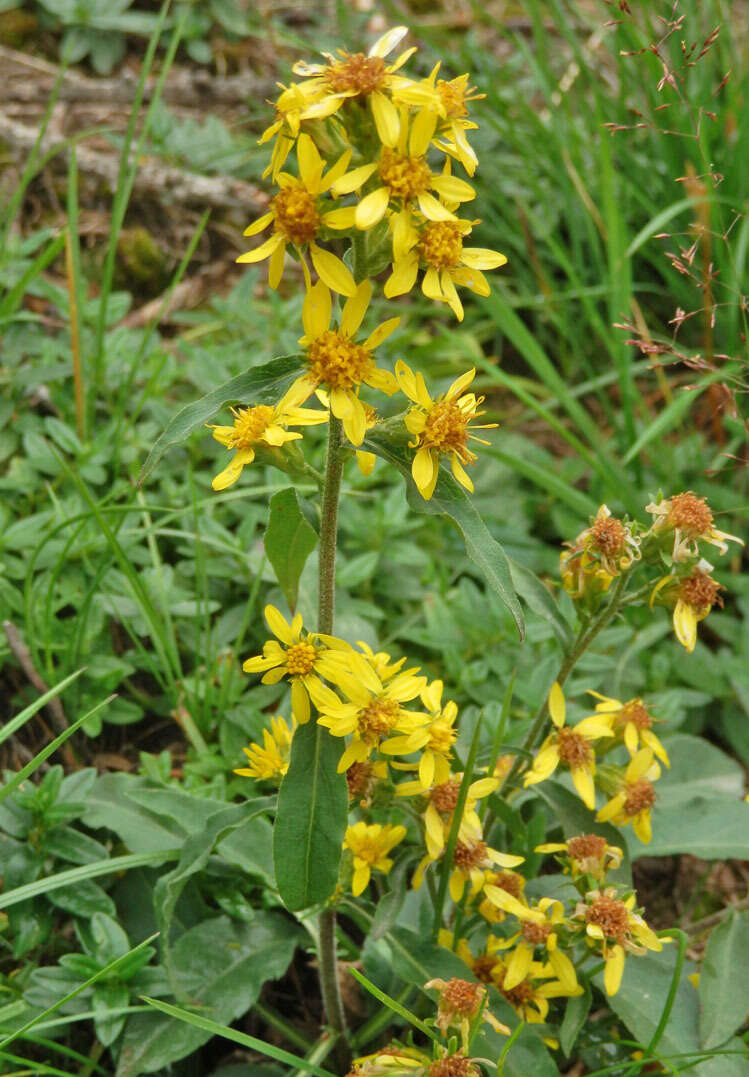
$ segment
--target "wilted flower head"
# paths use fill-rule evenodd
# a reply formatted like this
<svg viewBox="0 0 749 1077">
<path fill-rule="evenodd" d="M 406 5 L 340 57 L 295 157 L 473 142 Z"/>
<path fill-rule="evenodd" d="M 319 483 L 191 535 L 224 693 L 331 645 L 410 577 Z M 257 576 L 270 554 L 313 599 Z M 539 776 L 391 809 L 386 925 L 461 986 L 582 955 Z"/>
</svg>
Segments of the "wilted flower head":
<svg viewBox="0 0 749 1077">
<path fill-rule="evenodd" d="M 741 539 L 714 528 L 713 513 L 704 497 L 700 497 L 689 490 L 669 498 L 650 503 L 645 509 L 654 516 L 652 531 L 655 536 L 674 537 L 670 555 L 674 562 L 683 562 L 699 556 L 699 542 L 705 542 L 716 547 L 723 555 L 728 551 L 727 540 L 743 544 Z"/>
<path fill-rule="evenodd" d="M 613 580 L 632 565 L 633 561 L 639 558 L 639 541 L 634 533 L 632 525 L 613 516 L 606 505 L 601 505 L 590 526 L 580 533 L 573 543 L 565 544 L 570 547 L 560 555 L 560 570 L 564 588 L 575 599 L 592 599 L 608 590 Z"/>
</svg>

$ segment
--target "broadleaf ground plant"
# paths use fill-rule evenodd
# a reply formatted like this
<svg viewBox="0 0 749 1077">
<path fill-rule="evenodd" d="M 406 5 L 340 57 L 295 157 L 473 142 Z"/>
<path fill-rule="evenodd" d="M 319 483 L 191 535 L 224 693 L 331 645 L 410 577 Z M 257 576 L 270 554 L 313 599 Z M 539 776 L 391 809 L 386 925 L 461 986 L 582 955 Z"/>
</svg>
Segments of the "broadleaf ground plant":
<svg viewBox="0 0 749 1077">
<path fill-rule="evenodd" d="M 57 668 L 60 564 L 81 534 L 101 559 L 85 593 L 94 631 L 105 613 L 122 625 L 130 645 L 96 675 L 76 667 L 42 702 L 85 676 L 126 698 L 75 696 L 81 714 L 0 788 L 1 911 L 9 956 L 21 965 L 1 981 L 1 1065 L 39 1073 L 190 1074 L 314 1073 L 322 1077 L 457 1077 L 670 1072 L 741 1077 L 749 1063 L 739 1031 L 746 1016 L 746 911 L 719 918 L 698 974 L 684 930 L 654 928 L 633 883 L 633 863 L 653 852 L 748 857 L 741 766 L 709 742 L 668 727 L 675 704 L 662 672 L 655 701 L 626 680 L 632 655 L 678 646 L 684 664 L 710 661 L 698 639 L 732 599 L 743 540 L 723 529 L 708 498 L 682 485 L 643 493 L 640 452 L 676 417 L 673 403 L 644 431 L 628 351 L 611 344 L 622 421 L 609 445 L 561 367 L 514 310 L 502 273 L 520 253 L 480 246 L 481 215 L 501 212 L 481 176 L 485 125 L 501 126 L 495 102 L 473 87 L 474 71 L 449 77 L 405 44 L 409 29 L 396 25 L 368 43 L 296 62 L 260 137 L 271 201 L 244 233 L 252 239 L 239 264 L 266 265 L 269 292 L 285 291 L 281 346 L 245 370 L 215 362 L 191 381 L 204 394 L 178 411 L 159 405 L 149 426 L 150 452 L 127 455 L 140 483 L 120 501 L 91 493 L 102 480 L 73 430 L 48 427 L 27 448 L 76 493 L 76 512 L 42 540 L 33 557 L 53 573 L 44 603 L 27 587 L 27 627 L 46 626 L 31 655 L 48 673 Z M 148 676 L 167 722 L 178 724 L 191 749 L 177 768 L 169 751 L 142 753 L 138 775 L 45 764 L 82 727 L 95 737 L 105 722 L 136 723 Z M 506 464 L 551 499 L 565 538 L 553 560 L 530 567 L 498 471 Z M 520 439 L 512 445 L 484 391 L 498 381 L 559 433 L 574 461 L 562 475 Z M 544 385 L 543 395 L 495 363 L 468 332 L 441 371 L 440 341 L 462 332 L 471 292 Z M 212 438 L 218 462 L 198 499 L 192 486 L 174 485 L 196 525 L 147 493 L 188 439 Z M 102 384 L 109 293 L 89 325 Z M 610 199 L 602 219 L 614 270 L 624 246 Z M 23 260 L 9 284 L 8 318 L 32 274 Z M 206 560 L 218 558 L 226 613 L 207 588 Z M 65 1034 L 87 1022 L 96 1040 L 87 1054 Z M 41 700 L 10 720 L 0 744 L 34 716 Z M 709 682 L 684 674 L 700 707 L 709 702 Z M 159 540 L 177 542 L 179 571 L 161 559 Z M 433 557 L 432 592 L 422 595 L 421 555 Z M 610 302 L 624 304 L 630 283 L 619 275 Z M 747 681 L 722 650 L 720 660 L 739 686 Z M 87 649 L 81 637 L 63 650 L 69 663 Z M 73 927 L 61 945 L 54 938 L 61 916 Z M 649 344 L 637 313 L 626 329 Z M 591 486 L 579 483 L 578 461 L 591 469 Z M 143 536 L 123 525 L 134 514 Z M 555 418 L 560 405 L 574 429 Z"/>
</svg>

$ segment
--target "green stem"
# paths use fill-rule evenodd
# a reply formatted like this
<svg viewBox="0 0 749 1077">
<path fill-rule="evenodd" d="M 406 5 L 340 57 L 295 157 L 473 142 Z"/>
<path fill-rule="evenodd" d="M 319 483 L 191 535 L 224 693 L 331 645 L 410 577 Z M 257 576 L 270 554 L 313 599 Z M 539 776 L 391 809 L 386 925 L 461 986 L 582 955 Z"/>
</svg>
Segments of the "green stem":
<svg viewBox="0 0 749 1077">
<path fill-rule="evenodd" d="M 335 602 L 335 564 L 337 544 L 338 507 L 343 467 L 342 436 L 341 422 L 330 413 L 325 476 L 322 494 L 319 554 L 318 632 L 333 634 Z M 336 1060 L 343 1073 L 347 1073 L 351 1065 L 351 1053 L 346 1037 L 346 1024 L 338 977 L 336 945 L 336 911 L 330 906 L 320 913 L 318 921 L 319 936 L 318 945 L 319 975 L 323 1000 L 328 1024 L 337 1039 L 335 1050 Z"/>
<path fill-rule="evenodd" d="M 610 622 L 621 607 L 621 597 L 628 581 L 627 575 L 623 575 L 618 578 L 609 603 L 599 615 L 582 626 L 560 667 L 556 680 L 559 685 L 563 685 L 582 656 L 596 637 Z M 545 726 L 548 716 L 548 696 L 539 707 L 531 727 L 522 744 L 523 752 L 531 752 L 536 745 Z M 525 756 L 518 755 L 512 767 L 496 792 L 500 795 L 506 786 L 511 786 L 525 762 Z"/>
</svg>

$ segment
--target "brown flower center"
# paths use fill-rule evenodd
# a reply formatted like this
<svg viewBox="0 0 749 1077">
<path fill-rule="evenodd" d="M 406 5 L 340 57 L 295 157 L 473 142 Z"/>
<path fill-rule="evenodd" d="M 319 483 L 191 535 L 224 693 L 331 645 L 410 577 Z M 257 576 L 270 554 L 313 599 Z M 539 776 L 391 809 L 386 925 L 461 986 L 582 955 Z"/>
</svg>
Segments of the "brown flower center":
<svg viewBox="0 0 749 1077">
<path fill-rule="evenodd" d="M 668 515 L 668 519 L 672 526 L 693 537 L 698 537 L 706 533 L 711 529 L 713 521 L 713 514 L 707 503 L 705 498 L 701 498 L 689 491 L 670 497 L 670 507 Z"/>
<path fill-rule="evenodd" d="M 461 456 L 466 447 L 468 438 L 468 418 L 454 400 L 443 400 L 435 403 L 426 418 L 425 426 L 421 436 L 423 447 L 435 448 L 440 452 L 456 452 Z"/>
<path fill-rule="evenodd" d="M 542 945 L 546 940 L 551 932 L 551 927 L 546 924 L 539 924 L 529 920 L 524 920 L 522 923 L 521 932 L 525 940 L 533 946 Z"/>
<path fill-rule="evenodd" d="M 441 993 L 440 1008 L 449 1015 L 470 1016 L 474 1015 L 477 1011 L 484 994 L 484 989 L 474 983 L 457 978 L 452 978 L 446 984 Z"/>
<path fill-rule="evenodd" d="M 623 806 L 623 810 L 627 816 L 634 816 L 643 811 L 650 809 L 656 801 L 656 793 L 652 782 L 646 779 L 641 779 L 626 785 L 626 798 Z"/>
<path fill-rule="evenodd" d="M 626 531 L 622 522 L 614 517 L 601 517 L 594 522 L 590 529 L 593 545 L 597 550 L 606 555 L 611 556 L 618 554 L 624 549 L 626 538 Z"/>
<path fill-rule="evenodd" d="M 650 729 L 654 721 L 647 708 L 641 699 L 634 699 L 624 705 L 616 718 L 616 723 L 618 727 L 623 727 L 632 722 L 639 729 Z"/>
<path fill-rule="evenodd" d="M 492 884 L 505 891 L 515 898 L 519 898 L 523 890 L 524 882 L 523 878 L 519 874 L 511 872 L 500 872 L 495 874 L 492 880 Z"/>
<path fill-rule="evenodd" d="M 479 1072 L 477 1068 L 471 1060 L 461 1055 L 456 1054 L 442 1059 L 438 1059 L 433 1062 L 429 1069 L 429 1077 L 475 1077 Z"/>
<path fill-rule="evenodd" d="M 606 840 L 600 836 L 591 834 L 574 837 L 567 842 L 567 851 L 572 859 L 579 862 L 590 861 L 601 862 L 606 852 L 607 844 Z"/>
<path fill-rule="evenodd" d="M 458 87 L 451 82 L 445 80 L 439 79 L 436 84 L 436 88 L 444 107 L 448 119 L 458 118 L 467 116 L 468 112 L 465 93 Z"/>
<path fill-rule="evenodd" d="M 233 447 L 238 448 L 248 448 L 255 444 L 271 424 L 274 417 L 274 408 L 266 405 L 258 405 L 250 408 L 233 409 L 234 418 L 234 429 L 231 436 Z"/>
<path fill-rule="evenodd" d="M 347 390 L 359 385 L 371 374 L 373 366 L 370 351 L 365 346 L 356 344 L 341 331 L 328 330 L 312 341 L 307 350 L 307 358 L 311 377 L 319 384 L 323 384 L 332 389 L 337 388 Z"/>
<path fill-rule="evenodd" d="M 346 769 L 346 777 L 350 799 L 366 798 L 371 792 L 376 780 L 374 773 L 374 765 L 370 762 L 354 762 Z"/>
<path fill-rule="evenodd" d="M 431 184 L 431 173 L 428 165 L 423 157 L 410 157 L 401 155 L 386 147 L 383 151 L 379 167 L 379 175 L 385 185 L 389 188 L 390 196 L 400 198 L 407 202 L 413 200 L 420 194 L 428 190 Z"/>
<path fill-rule="evenodd" d="M 459 225 L 450 221 L 428 223 L 421 235 L 418 248 L 421 258 L 430 266 L 436 269 L 455 268 L 460 264 L 462 253 L 463 240 Z"/>
<path fill-rule="evenodd" d="M 305 640 L 288 647 L 286 654 L 286 662 L 289 675 L 294 676 L 303 676 L 311 672 L 314 668 L 318 653 L 314 646 Z"/>
<path fill-rule="evenodd" d="M 681 581 L 678 594 L 681 600 L 696 610 L 710 609 L 716 602 L 722 606 L 722 602 L 719 592 L 722 586 L 709 575 L 696 570 L 691 576 L 687 577 Z"/>
<path fill-rule="evenodd" d="M 620 941 L 627 937 L 629 930 L 629 912 L 624 902 L 600 893 L 594 897 L 592 904 L 585 909 L 585 916 L 587 923 L 600 927 L 606 937 Z"/>
<path fill-rule="evenodd" d="M 430 801 L 441 815 L 449 815 L 455 810 L 458 800 L 460 788 L 460 782 L 453 779 L 432 788 L 429 797 Z"/>
<path fill-rule="evenodd" d="M 320 226 L 320 218 L 314 197 L 302 186 L 292 186 L 282 190 L 273 200 L 272 205 L 274 216 L 274 230 L 283 234 L 288 241 L 297 246 L 301 246 L 313 240 Z"/>
<path fill-rule="evenodd" d="M 357 718 L 360 736 L 367 744 L 376 745 L 382 737 L 388 733 L 396 723 L 400 710 L 399 704 L 395 700 L 383 699 L 375 699 L 359 712 Z"/>
<path fill-rule="evenodd" d="M 526 979 L 509 990 L 500 987 L 500 992 L 516 1009 L 522 1007 L 532 1000 L 533 996 L 533 989 L 531 984 Z"/>
<path fill-rule="evenodd" d="M 330 64 L 324 75 L 325 81 L 334 93 L 354 93 L 358 95 L 365 95 L 371 93 L 378 88 L 386 74 L 386 64 L 384 58 L 377 56 L 369 57 L 361 53 L 355 54 L 344 54 L 343 59 Z"/>
<path fill-rule="evenodd" d="M 485 864 L 486 860 L 487 845 L 484 841 L 468 842 L 464 842 L 459 840 L 456 844 L 454 852 L 454 863 L 457 868 L 467 873 L 473 868 L 480 867 Z"/>
<path fill-rule="evenodd" d="M 572 769 L 584 767 L 592 761 L 593 753 L 589 743 L 582 734 L 576 732 L 572 729 L 563 728 L 558 731 L 558 743 L 557 748 L 560 760 Z"/>
</svg>

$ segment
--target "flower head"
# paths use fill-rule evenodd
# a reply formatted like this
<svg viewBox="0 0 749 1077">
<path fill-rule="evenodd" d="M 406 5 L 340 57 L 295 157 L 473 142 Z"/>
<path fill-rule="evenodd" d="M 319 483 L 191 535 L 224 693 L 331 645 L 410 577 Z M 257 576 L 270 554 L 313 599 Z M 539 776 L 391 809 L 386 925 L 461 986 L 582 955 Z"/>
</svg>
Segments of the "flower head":
<svg viewBox="0 0 749 1077">
<path fill-rule="evenodd" d="M 589 875 L 598 880 L 603 880 L 609 870 L 617 868 L 621 862 L 623 853 L 620 848 L 608 845 L 606 839 L 596 834 L 583 834 L 559 843 L 546 843 L 535 847 L 535 852 L 546 853 L 558 853 L 565 872 L 569 872 L 574 880 L 584 875 Z"/>
<path fill-rule="evenodd" d="M 668 575 L 660 579 L 651 593 L 650 602 L 651 607 L 656 600 L 661 604 L 673 607 L 673 626 L 676 637 L 688 653 L 693 653 L 697 639 L 697 626 L 700 621 L 707 617 L 714 605 L 722 607 L 723 603 L 720 591 L 725 589 L 711 575 L 712 565 L 701 559 L 694 569 L 686 576 Z"/>
<path fill-rule="evenodd" d="M 704 497 L 700 497 L 689 490 L 666 499 L 662 499 L 646 506 L 646 510 L 654 516 L 652 531 L 657 536 L 673 536 L 671 557 L 674 562 L 683 562 L 699 555 L 699 542 L 705 542 L 718 548 L 723 555 L 728 551 L 727 541 L 733 541 L 743 545 L 743 540 L 714 528 L 713 513 Z"/>
<path fill-rule="evenodd" d="M 361 821 L 347 827 L 343 848 L 351 852 L 353 859 L 353 868 L 352 891 L 354 896 L 359 896 L 367 886 L 373 869 L 387 874 L 394 863 L 388 854 L 406 836 L 406 828 L 401 825 L 391 825 L 369 824 Z"/>
<path fill-rule="evenodd" d="M 378 368 L 373 357 L 374 350 L 399 324 L 400 318 L 389 319 L 376 328 L 362 343 L 356 342 L 355 337 L 368 307 L 372 292 L 372 284 L 366 279 L 344 305 L 339 326 L 331 329 L 332 307 L 330 291 L 321 281 L 308 290 L 303 307 L 304 336 L 300 342 L 306 349 L 307 372 L 292 386 L 305 398 L 321 386 L 325 390 L 332 414 L 341 420 L 347 437 L 356 446 L 361 445 L 366 432 L 368 420 L 366 407 L 359 397 L 359 388 L 364 384 L 378 389 L 390 395 L 397 391 L 397 384 L 392 374 Z"/>
<path fill-rule="evenodd" d="M 407 755 L 420 750 L 421 756 L 418 765 L 419 780 L 423 791 L 427 792 L 433 784 L 447 783 L 450 777 L 450 767 L 451 749 L 459 733 L 454 727 L 458 712 L 457 705 L 451 700 L 442 705 L 443 681 L 437 680 L 422 688 L 421 699 L 430 717 L 429 723 L 420 727 L 407 736 L 393 737 L 381 747 L 386 754 Z"/>
<path fill-rule="evenodd" d="M 351 54 L 340 49 L 337 56 L 325 53 L 327 64 L 309 64 L 302 61 L 294 65 L 294 73 L 309 80 L 305 85 L 305 90 L 311 101 L 301 115 L 301 119 L 321 119 L 341 112 L 349 101 L 365 102 L 369 106 L 379 139 L 383 145 L 394 146 L 400 138 L 401 122 L 398 106 L 407 103 L 415 105 L 433 103 L 439 108 L 439 100 L 435 89 L 397 74 L 417 49 L 411 48 L 401 53 L 389 64 L 385 59 L 398 45 L 408 32 L 408 27 L 400 26 L 389 30 L 377 40 L 366 55 L 362 53 Z"/>
<path fill-rule="evenodd" d="M 489 870 L 494 862 L 503 867 L 517 867 L 525 858 L 499 852 L 489 847 L 479 834 L 475 837 L 459 838 L 456 843 L 453 855 L 453 868 L 449 882 L 449 890 L 452 900 L 457 903 L 461 900 L 466 886 L 470 883 L 469 898 L 473 898 L 482 891 L 485 885 Z M 414 875 L 412 883 L 414 889 L 419 889 L 423 880 L 424 871 L 428 865 L 438 859 L 427 854 L 422 860 Z M 439 856 L 445 854 L 443 849 Z"/>
<path fill-rule="evenodd" d="M 314 142 L 308 134 L 302 132 L 297 143 L 297 155 L 300 174 L 299 179 L 282 171 L 276 178 L 281 191 L 272 200 L 270 210 L 247 228 L 243 235 L 252 236 L 272 225 L 273 233 L 262 245 L 236 258 L 239 263 L 255 263 L 269 258 L 268 282 L 271 288 L 277 288 L 282 276 L 286 247 L 290 244 L 299 251 L 309 288 L 309 272 L 301 251 L 308 249 L 314 267 L 321 280 L 334 291 L 346 296 L 354 296 L 356 285 L 350 271 L 341 260 L 317 244 L 320 233 L 325 229 L 349 228 L 353 225 L 352 214 L 323 206 L 322 197 L 345 171 L 352 155 L 348 149 L 328 171 L 324 172 L 324 163 Z"/>
<path fill-rule="evenodd" d="M 486 444 L 485 440 L 475 436 L 471 430 L 493 428 L 498 424 L 476 424 L 472 422 L 482 414 L 478 409 L 484 400 L 472 393 L 463 393 L 475 376 L 475 369 L 471 369 L 454 381 L 446 393 L 433 400 L 429 394 L 422 374 L 413 372 L 403 361 L 397 361 L 395 370 L 399 386 L 414 405 L 406 415 L 405 424 L 413 439 L 408 445 L 416 450 L 412 466 L 412 476 L 424 500 L 431 499 L 438 478 L 440 457 L 446 455 L 450 457 L 453 474 L 459 483 L 472 493 L 474 486 L 463 465 L 475 463 L 476 455 L 467 445 L 471 440 Z"/>
<path fill-rule="evenodd" d="M 404 220 L 402 213 L 393 217 L 393 272 L 384 287 L 384 294 L 390 298 L 410 292 L 415 285 L 419 269 L 423 269 L 422 291 L 428 298 L 448 304 L 458 319 L 463 321 L 463 307 L 455 286 L 465 287 L 482 296 L 490 295 L 489 285 L 482 271 L 499 268 L 507 262 L 506 256 L 490 249 L 463 246 L 464 237 L 470 234 L 473 222 L 456 219 L 451 220 L 425 221 L 419 226 L 414 224 L 407 213 Z"/>
<path fill-rule="evenodd" d="M 587 808 L 595 809 L 595 754 L 592 745 L 595 739 L 612 736 L 610 723 L 602 717 L 594 716 L 584 719 L 572 728 L 565 725 L 565 700 L 560 686 L 555 683 L 552 687 L 549 698 L 549 712 L 555 729 L 543 742 L 524 781 L 525 787 L 547 780 L 560 763 L 568 767 L 576 789 Z"/>
<path fill-rule="evenodd" d="M 613 822 L 620 827 L 632 823 L 634 832 L 641 842 L 648 844 L 651 840 L 652 830 L 650 812 L 656 801 L 656 795 L 653 783 L 660 775 L 660 768 L 650 748 L 642 748 L 633 756 L 619 782 L 619 791 L 598 811 L 597 820 L 601 822 Z"/>
<path fill-rule="evenodd" d="M 585 932 L 590 942 L 599 947 L 605 961 L 604 986 L 609 997 L 616 994 L 621 984 L 624 967 L 626 951 L 643 954 L 648 950 L 659 951 L 663 948 L 661 942 L 639 914 L 633 912 L 635 901 L 634 894 L 625 900 L 618 899 L 615 888 L 608 888 L 604 891 L 596 890 L 586 893 L 584 902 L 578 903 L 574 916 L 585 924 Z"/>
<path fill-rule="evenodd" d="M 384 683 L 364 659 L 353 651 L 348 657 L 349 671 L 337 673 L 336 684 L 346 698 L 342 701 L 337 694 L 319 682 L 311 687 L 310 694 L 319 712 L 318 723 L 328 729 L 333 736 L 344 737 L 351 735 L 351 740 L 344 751 L 338 766 L 339 773 L 345 771 L 352 763 L 365 761 L 384 739 L 394 732 L 410 733 L 427 719 L 425 715 L 405 709 L 402 704 L 417 697 L 426 679 L 416 676 L 417 670 L 406 670 Z"/>
<path fill-rule="evenodd" d="M 418 796 L 426 798 L 426 805 L 422 816 L 425 827 L 425 842 L 429 859 L 434 860 L 443 853 L 452 825 L 453 816 L 457 807 L 463 775 L 454 775 L 425 789 L 420 780 L 403 782 L 396 787 L 396 795 L 402 797 Z M 481 837 L 481 823 L 475 808 L 477 801 L 491 794 L 499 784 L 497 779 L 488 777 L 475 780 L 469 784 L 460 822 L 459 838 L 466 841 Z M 386 742 L 381 749 L 388 753 L 391 742 Z"/>
<path fill-rule="evenodd" d="M 298 406 L 305 398 L 294 385 L 276 406 L 264 405 L 231 409 L 234 419 L 233 426 L 213 426 L 213 437 L 226 448 L 235 452 L 230 464 L 212 480 L 213 490 L 224 490 L 238 480 L 244 467 L 254 461 L 257 447 L 277 448 L 291 441 L 302 439 L 302 433 L 286 429 L 290 426 L 316 425 L 327 421 L 327 413 Z"/>
<path fill-rule="evenodd" d="M 245 673 L 263 673 L 262 683 L 275 684 L 287 676 L 291 684 L 292 709 L 294 717 L 302 725 L 310 718 L 309 692 L 315 686 L 323 687 L 321 677 L 337 684 L 337 679 L 345 673 L 347 653 L 354 653 L 346 642 L 330 637 L 304 633 L 302 614 L 296 614 L 290 625 L 276 607 L 267 604 L 264 611 L 266 622 L 276 638 L 265 642 L 262 655 L 251 657 L 242 664 Z"/>
<path fill-rule="evenodd" d="M 423 987 L 427 990 L 433 989 L 439 992 L 437 1024 L 445 1037 L 451 1028 L 459 1028 L 464 1048 L 467 1048 L 470 1034 L 470 1027 L 482 1011 L 487 992 L 485 986 L 454 977 L 449 980 L 435 979 L 428 981 Z M 488 1010 L 484 1009 L 483 1019 L 488 1021 L 495 1030 L 508 1034 L 510 1030 L 498 1022 Z"/>
<path fill-rule="evenodd" d="M 249 760 L 249 767 L 234 770 L 236 774 L 262 780 L 272 780 L 279 781 L 287 773 L 292 736 L 297 724 L 293 717 L 290 725 L 280 716 L 271 718 L 271 729 L 263 729 L 263 745 L 253 742 L 243 749 Z"/>
<path fill-rule="evenodd" d="M 403 225 L 408 227 L 415 212 L 430 221 L 456 221 L 455 214 L 444 204 L 457 205 L 475 198 L 475 191 L 467 182 L 450 174 L 447 160 L 443 173 L 433 173 L 427 158 L 427 152 L 436 128 L 437 114 L 424 108 L 411 118 L 403 107 L 400 111 L 398 139 L 391 144 L 385 142 L 375 160 L 356 168 L 337 179 L 332 190 L 335 196 L 357 192 L 374 177 L 374 187 L 356 205 L 354 217 L 356 228 L 369 231 L 389 213 L 403 213 Z"/>
<path fill-rule="evenodd" d="M 599 700 L 595 707 L 596 713 L 610 716 L 613 734 L 622 737 L 631 757 L 635 754 L 641 745 L 649 747 L 653 753 L 666 767 L 670 766 L 667 752 L 652 729 L 654 718 L 646 704 L 639 697 L 624 702 L 602 695 L 590 689 L 589 693 Z"/>
<path fill-rule="evenodd" d="M 633 561 L 640 557 L 639 541 L 635 536 L 631 525 L 613 516 L 606 505 L 601 505 L 588 528 L 581 532 L 567 550 L 560 555 L 560 569 L 564 588 L 575 599 L 594 598 L 608 590 L 613 580 L 632 565 Z"/>
<path fill-rule="evenodd" d="M 520 930 L 502 943 L 502 948 L 515 947 L 507 960 L 503 987 L 507 990 L 514 988 L 527 977 L 533 963 L 535 952 L 539 949 L 543 949 L 543 958 L 548 961 L 559 981 L 567 988 L 574 990 L 577 986 L 577 979 L 574 967 L 568 957 L 558 949 L 559 931 L 567 928 L 562 902 L 549 898 L 542 898 L 535 907 L 519 901 L 506 890 L 488 885 L 484 889 L 487 900 L 520 920 Z"/>
</svg>

